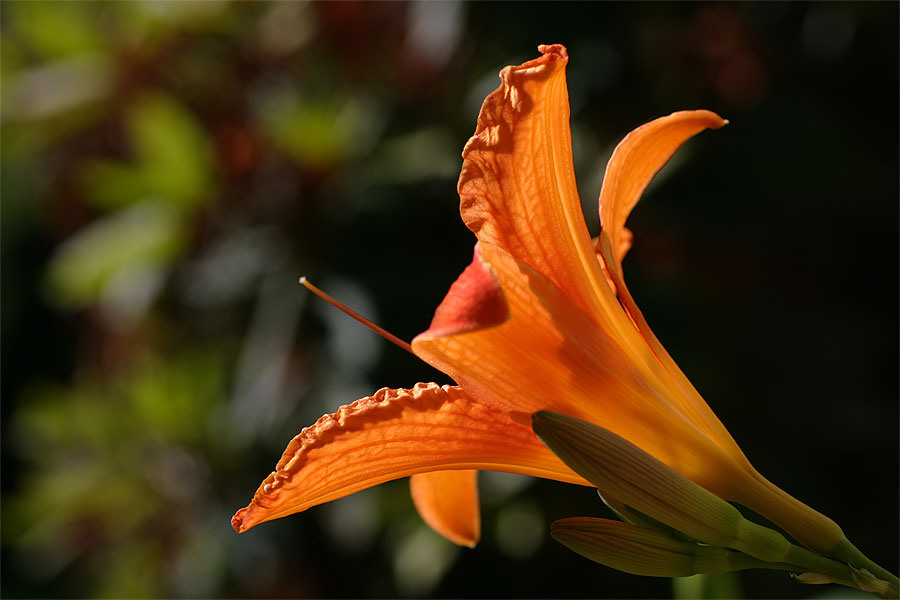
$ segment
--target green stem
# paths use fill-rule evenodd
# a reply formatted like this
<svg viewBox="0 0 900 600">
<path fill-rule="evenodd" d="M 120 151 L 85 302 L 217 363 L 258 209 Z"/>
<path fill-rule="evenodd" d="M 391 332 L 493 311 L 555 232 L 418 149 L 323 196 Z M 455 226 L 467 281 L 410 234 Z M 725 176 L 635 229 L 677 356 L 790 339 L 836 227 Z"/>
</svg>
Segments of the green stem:
<svg viewBox="0 0 900 600">
<path fill-rule="evenodd" d="M 894 597 L 900 596 L 900 579 L 882 567 L 878 565 L 866 556 L 848 540 L 845 538 L 832 555 L 837 559 L 845 563 L 847 563 L 859 569 L 864 569 L 868 571 L 877 578 L 887 582 L 891 585 L 895 592 Z"/>
<path fill-rule="evenodd" d="M 861 567 L 855 566 L 848 562 L 839 562 L 831 558 L 823 556 L 793 544 L 784 560 L 794 571 L 803 571 L 825 575 L 834 582 L 845 586 L 876 594 L 883 598 L 900 598 L 900 584 L 898 578 L 869 560 L 865 559 L 873 567 L 878 570 L 878 574 L 867 566 Z M 865 579 L 860 577 L 858 572 L 859 568 L 865 568 L 877 579 L 872 586 L 865 586 Z M 852 547 L 851 543 L 847 542 L 848 546 Z"/>
<path fill-rule="evenodd" d="M 833 563 L 841 567 L 840 573 L 832 569 L 826 572 L 812 568 L 808 571 L 841 578 L 843 585 L 849 573 L 849 587 L 860 589 L 860 585 L 854 577 L 854 571 L 865 570 L 888 586 L 887 597 L 900 598 L 900 579 L 865 556 L 849 541 L 835 522 L 794 498 L 767 480 L 754 470 L 747 472 L 757 484 L 744 488 L 732 499 L 764 516 L 781 527 L 814 552 L 808 552 L 809 557 L 831 557 Z"/>
</svg>

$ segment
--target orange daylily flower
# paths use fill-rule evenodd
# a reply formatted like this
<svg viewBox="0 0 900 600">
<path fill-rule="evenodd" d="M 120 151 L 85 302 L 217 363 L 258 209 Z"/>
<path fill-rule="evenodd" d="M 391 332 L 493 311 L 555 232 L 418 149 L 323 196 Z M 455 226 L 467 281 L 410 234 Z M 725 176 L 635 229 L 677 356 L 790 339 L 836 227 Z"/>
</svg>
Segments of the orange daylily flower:
<svg viewBox="0 0 900 600">
<path fill-rule="evenodd" d="M 686 140 L 704 129 L 721 127 L 726 121 L 708 110 L 677 112 L 636 129 L 619 144 L 608 165 L 600 199 L 601 236 L 592 244 L 581 210 L 573 169 L 565 68 L 568 54 L 562 45 L 540 46 L 541 57 L 500 71 L 501 86 L 484 100 L 474 136 L 466 143 L 459 187 L 462 219 L 478 238 L 473 259 L 437 309 L 429 329 L 412 340 L 413 353 L 453 378 L 457 386 L 418 383 L 413 389 L 384 389 L 324 417 L 293 439 L 250 503 L 233 517 L 232 526 L 241 532 L 261 522 L 291 514 L 389 480 L 410 476 L 413 501 L 427 523 L 458 544 L 474 545 L 480 535 L 476 470 L 498 470 L 591 485 L 552 454 L 532 432 L 530 414 L 547 409 L 594 423 L 625 438 L 681 474 L 727 500 L 736 501 L 768 517 L 811 548 L 829 553 L 845 538 L 836 524 L 779 490 L 755 471 L 731 436 L 650 331 L 623 281 L 621 263 L 632 237 L 623 224 L 649 182 Z"/>
</svg>

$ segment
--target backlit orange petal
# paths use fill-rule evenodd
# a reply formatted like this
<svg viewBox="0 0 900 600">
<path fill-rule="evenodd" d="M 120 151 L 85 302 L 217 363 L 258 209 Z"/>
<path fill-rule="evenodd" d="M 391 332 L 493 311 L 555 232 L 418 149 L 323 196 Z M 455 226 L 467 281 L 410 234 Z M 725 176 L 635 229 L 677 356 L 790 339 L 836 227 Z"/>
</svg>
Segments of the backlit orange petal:
<svg viewBox="0 0 900 600">
<path fill-rule="evenodd" d="M 677 112 L 650 122 L 630 132 L 617 146 L 607 165 L 599 202 L 600 219 L 603 233 L 609 240 L 610 253 L 605 258 L 608 268 L 619 272 L 622 258 L 631 245 L 630 233 L 624 228 L 627 218 L 649 183 L 655 175 L 671 158 L 680 146 L 691 137 L 704 129 L 721 127 L 728 122 L 709 110 L 694 110 Z"/>
<path fill-rule="evenodd" d="M 290 442 L 276 468 L 260 486 L 250 504 L 232 517 L 232 526 L 240 533 L 259 523 L 305 510 L 311 507 L 390 480 L 425 472 L 448 469 L 480 469 L 505 471 L 589 485 L 545 448 L 533 433 L 528 421 L 516 422 L 508 414 L 473 401 L 459 387 L 419 384 L 411 390 L 382 390 L 321 418 L 312 426 L 305 429 Z"/>
<path fill-rule="evenodd" d="M 479 115 L 475 133 L 463 151 L 464 162 L 458 186 L 462 218 L 481 242 L 502 248 L 514 258 L 547 278 L 578 306 L 592 314 L 597 323 L 642 365 L 658 361 L 622 307 L 602 270 L 585 223 L 574 177 L 565 68 L 568 58 L 562 45 L 539 46 L 542 56 L 518 66 L 507 67 L 501 71 L 501 86 L 486 98 Z M 429 335 L 438 334 L 433 325 Z"/>
<path fill-rule="evenodd" d="M 674 382 L 672 397 L 693 420 L 725 450 L 749 470 L 750 466 L 739 447 L 653 333 L 629 292 L 622 276 L 621 260 L 631 245 L 632 234 L 625 226 L 627 218 L 652 178 L 671 158 L 681 145 L 694 135 L 708 128 L 718 128 L 728 123 L 716 114 L 705 110 L 677 112 L 665 117 L 659 118 L 632 131 L 618 144 L 608 164 L 599 201 L 602 229 L 597 247 L 605 271 L 617 292 L 622 304 L 651 349 Z"/>
<path fill-rule="evenodd" d="M 437 532 L 449 540 L 461 546 L 474 547 L 480 538 L 480 516 L 477 481 L 477 470 L 446 470 L 415 474 L 410 479 L 410 489 L 413 502 L 424 521 Z"/>
<path fill-rule="evenodd" d="M 492 273 L 502 289 L 510 316 L 500 325 L 449 336 L 442 327 L 430 329 L 416 337 L 411 344 L 416 355 L 452 377 L 470 394 L 480 401 L 501 408 L 522 413 L 523 418 L 539 410 L 549 409 L 589 419 L 602 411 L 598 406 L 610 403 L 609 409 L 616 412 L 618 404 L 629 405 L 635 390 L 642 385 L 649 388 L 648 395 L 661 396 L 658 392 L 646 383 L 632 358 L 622 351 L 618 343 L 598 326 L 587 312 L 577 305 L 549 279 L 497 247 L 479 242 L 473 263 L 479 270 Z M 648 368 L 656 368 L 660 377 L 666 376 L 648 350 Z M 453 305 L 466 303 L 452 298 L 458 289 L 454 285 L 444 302 Z"/>
<path fill-rule="evenodd" d="M 458 335 L 436 336 L 429 330 L 412 340 L 414 353 L 455 379 L 475 400 L 509 411 L 517 420 L 540 410 L 552 410 L 587 420 L 619 434 L 688 477 L 712 489 L 721 489 L 730 482 L 719 481 L 721 474 L 735 470 L 736 466 L 668 395 L 668 378 L 658 362 L 648 351 L 649 363 L 643 367 L 586 313 L 548 279 L 495 246 L 481 243 L 475 259 L 487 263 L 504 291 L 511 315 L 502 325 Z"/>
<path fill-rule="evenodd" d="M 542 56 L 518 66 L 505 67 L 500 74 L 502 85 L 486 98 L 482 107 L 474 136 L 468 141 L 463 152 L 464 161 L 458 185 L 463 220 L 481 241 L 501 247 L 515 258 L 547 276 L 584 308 L 592 311 L 601 301 L 606 309 L 614 302 L 596 262 L 578 196 L 573 167 L 565 66 L 569 57 L 561 45 L 539 46 Z M 596 290 L 601 283 L 606 296 L 598 299 Z"/>
</svg>

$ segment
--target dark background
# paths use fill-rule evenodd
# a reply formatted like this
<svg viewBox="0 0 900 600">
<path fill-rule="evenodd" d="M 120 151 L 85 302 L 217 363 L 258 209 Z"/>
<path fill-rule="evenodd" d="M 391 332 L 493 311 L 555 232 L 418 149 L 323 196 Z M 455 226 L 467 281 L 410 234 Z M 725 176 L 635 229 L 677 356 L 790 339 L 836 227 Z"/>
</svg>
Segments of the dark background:
<svg viewBox="0 0 900 600">
<path fill-rule="evenodd" d="M 0 4 L 2 89 L 2 597 L 670 597 L 671 581 L 623 575 L 573 555 L 546 535 L 553 518 L 606 514 L 591 490 L 507 476 L 483 478 L 484 536 L 476 550 L 458 550 L 423 528 L 402 480 L 236 535 L 228 518 L 248 501 L 291 437 L 322 414 L 376 390 L 447 378 L 371 334 L 295 285 L 302 274 L 406 340 L 425 329 L 444 292 L 470 259 L 474 239 L 459 220 L 455 181 L 482 98 L 498 85 L 498 69 L 535 57 L 538 43 L 567 44 L 576 172 L 592 233 L 603 169 L 614 144 L 635 126 L 676 110 L 708 107 L 732 121 L 726 128 L 694 138 L 659 176 L 629 222 L 636 241 L 624 264 L 630 288 L 654 330 L 764 475 L 840 523 L 851 540 L 879 564 L 896 571 L 898 560 L 898 3 L 182 3 L 10 2 Z M 752 597 L 819 596 L 827 590 L 802 586 L 779 572 L 741 573 L 736 594 Z"/>
</svg>

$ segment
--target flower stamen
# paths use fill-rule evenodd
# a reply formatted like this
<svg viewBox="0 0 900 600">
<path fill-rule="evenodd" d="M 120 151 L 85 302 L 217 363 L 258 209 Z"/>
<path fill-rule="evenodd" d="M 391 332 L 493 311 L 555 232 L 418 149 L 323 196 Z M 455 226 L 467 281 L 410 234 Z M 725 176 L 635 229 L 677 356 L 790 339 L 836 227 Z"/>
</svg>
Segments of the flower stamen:
<svg viewBox="0 0 900 600">
<path fill-rule="evenodd" d="M 414 354 L 411 345 L 377 325 L 329 295 L 310 282 L 304 275 L 298 282 L 319 297 L 356 320 L 387 340 L 398 346 L 411 354 Z"/>
</svg>

